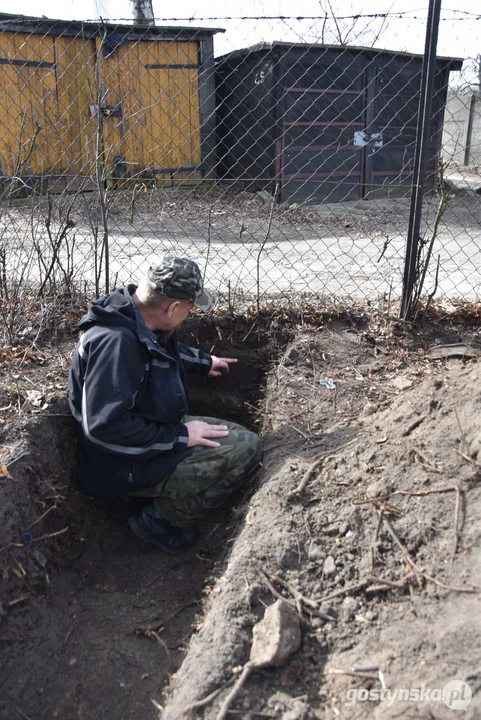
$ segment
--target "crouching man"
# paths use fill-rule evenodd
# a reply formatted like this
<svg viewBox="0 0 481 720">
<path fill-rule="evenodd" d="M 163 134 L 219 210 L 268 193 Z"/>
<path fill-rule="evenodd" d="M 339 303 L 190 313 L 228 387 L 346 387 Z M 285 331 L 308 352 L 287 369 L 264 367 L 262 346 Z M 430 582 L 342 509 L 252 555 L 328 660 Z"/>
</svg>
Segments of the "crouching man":
<svg viewBox="0 0 481 720">
<path fill-rule="evenodd" d="M 82 334 L 73 356 L 69 376 L 69 401 L 77 432 L 81 490 L 92 496 L 114 496 L 131 495 L 149 498 L 141 510 L 129 519 L 130 528 L 139 537 L 170 553 L 183 552 L 198 542 L 197 524 L 209 511 L 219 506 L 232 492 L 246 483 L 258 469 L 262 455 L 260 437 L 239 425 L 211 417 L 195 417 L 188 415 L 189 396 L 186 372 L 192 371 L 215 377 L 227 372 L 236 359 L 214 357 L 177 341 L 175 330 L 194 306 L 207 311 L 213 302 L 204 287 L 197 263 L 186 258 L 166 256 L 150 270 L 139 286 L 130 285 L 92 302 L 80 323 Z"/>
</svg>

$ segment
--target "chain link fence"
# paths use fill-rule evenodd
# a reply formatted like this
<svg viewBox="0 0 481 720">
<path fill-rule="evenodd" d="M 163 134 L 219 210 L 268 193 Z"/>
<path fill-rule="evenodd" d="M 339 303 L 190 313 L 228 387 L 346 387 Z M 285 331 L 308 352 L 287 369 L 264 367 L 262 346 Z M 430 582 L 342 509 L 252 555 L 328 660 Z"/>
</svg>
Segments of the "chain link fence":
<svg viewBox="0 0 481 720">
<path fill-rule="evenodd" d="M 206 284 L 223 294 L 232 309 L 245 301 L 270 302 L 310 299 L 395 303 L 401 295 L 417 133 L 425 18 L 402 14 L 327 18 L 327 14 L 308 18 L 206 18 L 193 21 L 161 20 L 149 28 L 120 22 L 74 22 L 0 15 L 0 294 L 4 324 L 23 294 L 97 294 L 136 280 L 161 253 L 172 252 L 195 258 L 205 273 Z M 421 244 L 427 266 L 422 295 L 478 302 L 481 284 L 481 126 L 480 63 L 472 49 L 476 36 L 476 17 L 451 12 L 441 20 L 441 38 L 436 62 L 424 186 Z M 443 54 L 443 46 L 457 49 Z"/>
</svg>

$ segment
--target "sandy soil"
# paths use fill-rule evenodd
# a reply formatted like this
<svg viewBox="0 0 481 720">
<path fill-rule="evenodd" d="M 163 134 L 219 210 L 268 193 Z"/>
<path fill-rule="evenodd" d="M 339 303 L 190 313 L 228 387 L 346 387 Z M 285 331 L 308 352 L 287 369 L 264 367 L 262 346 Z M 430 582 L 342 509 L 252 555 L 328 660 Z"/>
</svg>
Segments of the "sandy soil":
<svg viewBox="0 0 481 720">
<path fill-rule="evenodd" d="M 381 333 L 325 324 L 323 328 L 299 333 L 270 377 L 265 423 L 266 458 L 261 486 L 252 499 L 228 565 L 212 590 L 213 600 L 201 631 L 194 639 L 171 689 L 162 718 L 168 720 L 185 716 L 215 718 L 227 693 L 225 685 L 248 660 L 253 626 L 279 594 L 296 607 L 302 620 L 303 642 L 287 666 L 253 672 L 230 709 L 243 719 L 264 716 L 288 720 L 314 718 L 458 718 L 455 697 L 466 697 L 464 717 L 477 718 L 481 715 L 480 641 L 481 637 L 479 522 L 481 495 L 477 459 L 480 446 L 481 365 L 459 357 L 444 361 L 427 359 L 425 344 L 456 339 L 438 330 L 430 337 L 393 338 Z M 182 714 L 187 707 L 220 687 L 223 692 L 201 709 Z M 301 492 L 295 493 L 310 467 L 314 469 Z M 333 390 L 319 384 L 326 378 L 336 385 Z M 461 695 L 448 695 L 454 687 Z"/>
<path fill-rule="evenodd" d="M 265 449 L 264 466 L 257 485 L 205 525 L 200 549 L 180 558 L 168 558 L 129 534 L 126 521 L 132 509 L 121 503 L 92 501 L 76 492 L 74 446 L 65 401 L 65 373 L 74 338 L 66 339 L 61 351 L 36 351 L 23 363 L 3 353 L 0 503 L 0 648 L 0 715 L 41 720 L 54 718 L 126 720 L 191 717 L 216 718 L 230 684 L 249 657 L 253 626 L 279 595 L 292 604 L 301 619 L 302 645 L 285 666 L 253 671 L 231 707 L 232 717 L 297 719 L 326 718 L 390 720 L 399 717 L 444 720 L 461 714 L 441 700 L 444 687 L 453 681 L 472 698 L 463 717 L 481 716 L 480 594 L 479 589 L 481 492 L 479 478 L 481 406 L 478 317 L 435 318 L 417 330 L 362 311 L 341 312 L 338 317 L 305 307 L 301 315 L 280 311 L 262 317 L 224 318 L 185 326 L 186 340 L 217 354 L 229 350 L 240 357 L 238 373 L 225 384 L 193 387 L 194 411 L 236 417 L 262 431 Z M 220 694 L 200 708 L 183 714 L 187 707 L 220 688 Z M 422 699 L 406 701 L 400 691 L 425 688 Z M 441 343 L 450 358 L 436 359 L 430 348 Z M 259 395 L 264 371 L 269 370 L 267 390 Z M 462 340 L 469 344 L 457 351 L 449 346 Z"/>
</svg>

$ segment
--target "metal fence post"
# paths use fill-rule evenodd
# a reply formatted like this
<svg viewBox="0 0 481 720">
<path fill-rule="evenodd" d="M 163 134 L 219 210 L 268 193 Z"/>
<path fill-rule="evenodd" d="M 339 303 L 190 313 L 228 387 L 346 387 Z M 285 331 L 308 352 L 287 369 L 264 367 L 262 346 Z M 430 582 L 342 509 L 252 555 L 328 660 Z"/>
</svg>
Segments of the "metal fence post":
<svg viewBox="0 0 481 720">
<path fill-rule="evenodd" d="M 425 47 L 422 70 L 418 123 L 417 124 L 414 172 L 406 249 L 401 310 L 401 317 L 405 319 L 411 319 L 413 309 L 411 303 L 416 275 L 416 263 L 418 252 L 423 196 L 424 179 L 427 151 L 429 140 L 431 116 L 431 109 L 436 61 L 436 53 L 441 6 L 441 0 L 430 0 L 427 23 Z"/>
</svg>

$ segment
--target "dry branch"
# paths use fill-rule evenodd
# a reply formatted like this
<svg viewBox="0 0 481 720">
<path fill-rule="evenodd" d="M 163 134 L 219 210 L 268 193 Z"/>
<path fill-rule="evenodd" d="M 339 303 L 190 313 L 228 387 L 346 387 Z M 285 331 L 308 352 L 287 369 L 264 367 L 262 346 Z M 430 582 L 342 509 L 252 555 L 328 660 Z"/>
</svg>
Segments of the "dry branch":
<svg viewBox="0 0 481 720">
<path fill-rule="evenodd" d="M 41 540 L 48 539 L 61 535 L 68 531 L 69 527 L 66 527 L 61 530 L 47 534 L 45 534 L 39 537 L 35 538 L 32 539 L 32 543 L 33 542 Z"/>
<path fill-rule="evenodd" d="M 155 630 L 151 630 L 147 635 L 156 639 L 157 641 L 165 651 L 169 660 L 171 659 L 170 652 L 165 642 L 159 635 Z"/>
<path fill-rule="evenodd" d="M 320 466 L 325 458 L 325 455 L 321 455 L 308 467 L 297 487 L 293 490 L 287 495 L 287 499 L 291 499 L 297 496 L 302 493 L 314 473 Z"/>
<path fill-rule="evenodd" d="M 470 456 L 469 449 L 465 433 L 461 425 L 457 409 L 455 409 L 455 414 L 457 422 L 461 435 L 464 449 L 465 453 L 466 456 Z"/>
<path fill-rule="evenodd" d="M 412 558 L 409 552 L 398 536 L 387 517 L 384 518 L 384 519 L 389 532 L 401 551 L 407 563 L 417 575 L 423 574 L 418 567 Z M 420 585 L 419 577 L 418 579 L 418 584 Z"/>
<path fill-rule="evenodd" d="M 454 562 L 454 558 L 457 552 L 460 538 L 462 530 L 462 525 L 460 528 L 460 518 L 462 517 L 463 505 L 463 497 L 462 492 L 458 484 L 454 488 L 456 492 L 456 497 L 454 517 L 454 539 L 451 560 L 451 562 Z"/>
<path fill-rule="evenodd" d="M 183 605 L 175 610 L 167 616 L 163 618 L 156 618 L 148 624 L 134 627 L 130 632 L 135 635 L 143 635 L 148 636 L 150 632 L 154 630 L 158 633 L 167 623 L 170 620 L 183 611 L 195 605 L 199 604 L 199 600 L 195 600 Z"/>
<path fill-rule="evenodd" d="M 310 465 L 296 488 L 287 494 L 287 499 L 291 499 L 302 493 L 314 472 L 315 472 L 322 462 L 325 457 L 345 448 L 355 442 L 357 438 L 354 439 L 337 447 L 327 450 L 319 455 L 317 459 Z"/>
<path fill-rule="evenodd" d="M 478 588 L 473 588 L 453 586 L 448 585 L 424 572 L 423 571 L 422 575 L 425 579 L 434 584 L 444 589 L 453 591 L 458 592 L 462 592 L 472 594 L 477 594 L 481 592 Z"/>
<path fill-rule="evenodd" d="M 409 435 L 420 425 L 421 425 L 425 418 L 425 416 L 421 416 L 412 422 L 410 424 L 404 431 L 402 434 L 403 438 Z"/>
<path fill-rule="evenodd" d="M 376 545 L 379 535 L 380 530 L 382 523 L 383 515 L 384 511 L 382 507 L 378 510 L 378 517 L 376 526 L 371 543 L 370 549 L 371 563 L 371 573 L 373 573 L 375 562 L 375 555 Z"/>
<path fill-rule="evenodd" d="M 265 237 L 259 249 L 257 257 L 256 266 L 256 288 L 257 292 L 256 297 L 257 313 L 260 314 L 260 259 L 264 248 L 269 238 L 271 229 L 274 210 L 276 200 L 278 193 L 279 186 L 280 185 L 276 184 L 272 199 L 269 218 L 268 225 Z"/>
<path fill-rule="evenodd" d="M 472 465 L 478 468 L 478 469 L 481 468 L 481 464 L 479 463 L 470 456 L 456 449 L 456 452 L 468 462 Z"/>
<path fill-rule="evenodd" d="M 451 486 L 443 488 L 432 488 L 420 490 L 397 490 L 390 494 L 395 495 L 404 495 L 419 496 L 423 496 L 431 494 L 438 494 L 450 492 L 455 491 L 455 487 Z"/>
<path fill-rule="evenodd" d="M 419 464 L 426 469 L 434 471 L 440 473 L 443 471 L 442 467 L 439 467 L 433 459 L 424 453 L 417 447 L 413 447 L 413 451 L 415 454 L 415 459 L 417 455 L 425 462 Z"/>
<path fill-rule="evenodd" d="M 350 594 L 366 588 L 368 584 L 368 580 L 362 580 L 349 586 L 344 587 L 318 600 L 319 604 L 326 602 L 341 596 Z"/>
<path fill-rule="evenodd" d="M 304 606 L 310 614 L 312 614 L 328 622 L 329 622 L 335 619 L 333 616 L 318 610 L 318 602 L 305 596 L 289 583 L 280 577 L 277 573 L 270 576 L 262 569 L 260 567 L 259 570 L 269 584 L 269 588 L 275 596 L 293 606 L 293 603 L 290 602 L 279 593 L 275 589 L 270 581 L 271 578 L 274 582 L 277 582 L 291 593 L 295 601 L 295 607 L 301 617 L 302 617 Z"/>
<path fill-rule="evenodd" d="M 255 665 L 248 661 L 244 666 L 242 672 L 238 678 L 234 686 L 225 699 L 216 717 L 216 720 L 225 720 L 226 717 L 229 711 L 230 706 L 247 680 Z"/>
<path fill-rule="evenodd" d="M 374 680 L 379 681 L 379 675 L 374 675 L 367 672 L 360 671 L 348 670 L 340 668 L 329 668 L 327 672 L 331 675 L 345 675 L 354 677 L 358 678 Z"/>
<path fill-rule="evenodd" d="M 36 525 L 40 522 L 52 511 L 56 509 L 57 509 L 57 507 L 56 503 L 51 506 L 33 522 L 26 528 L 26 532 L 30 530 Z"/>
<path fill-rule="evenodd" d="M 378 583 L 378 586 L 371 586 L 366 588 L 366 592 L 374 592 L 379 589 L 385 589 L 381 586 L 385 586 L 393 588 L 404 588 L 409 579 L 413 578 L 413 573 L 409 573 L 409 574 L 399 581 L 392 581 L 388 579 L 378 577 L 371 574 L 367 578 L 368 582 Z"/>
<path fill-rule="evenodd" d="M 215 690 L 207 696 L 197 701 L 192 702 L 188 705 L 181 711 L 180 716 L 182 718 L 189 714 L 194 710 L 201 708 L 208 704 L 216 698 L 228 685 L 232 683 L 232 678 L 227 683 L 220 687 Z"/>
</svg>

